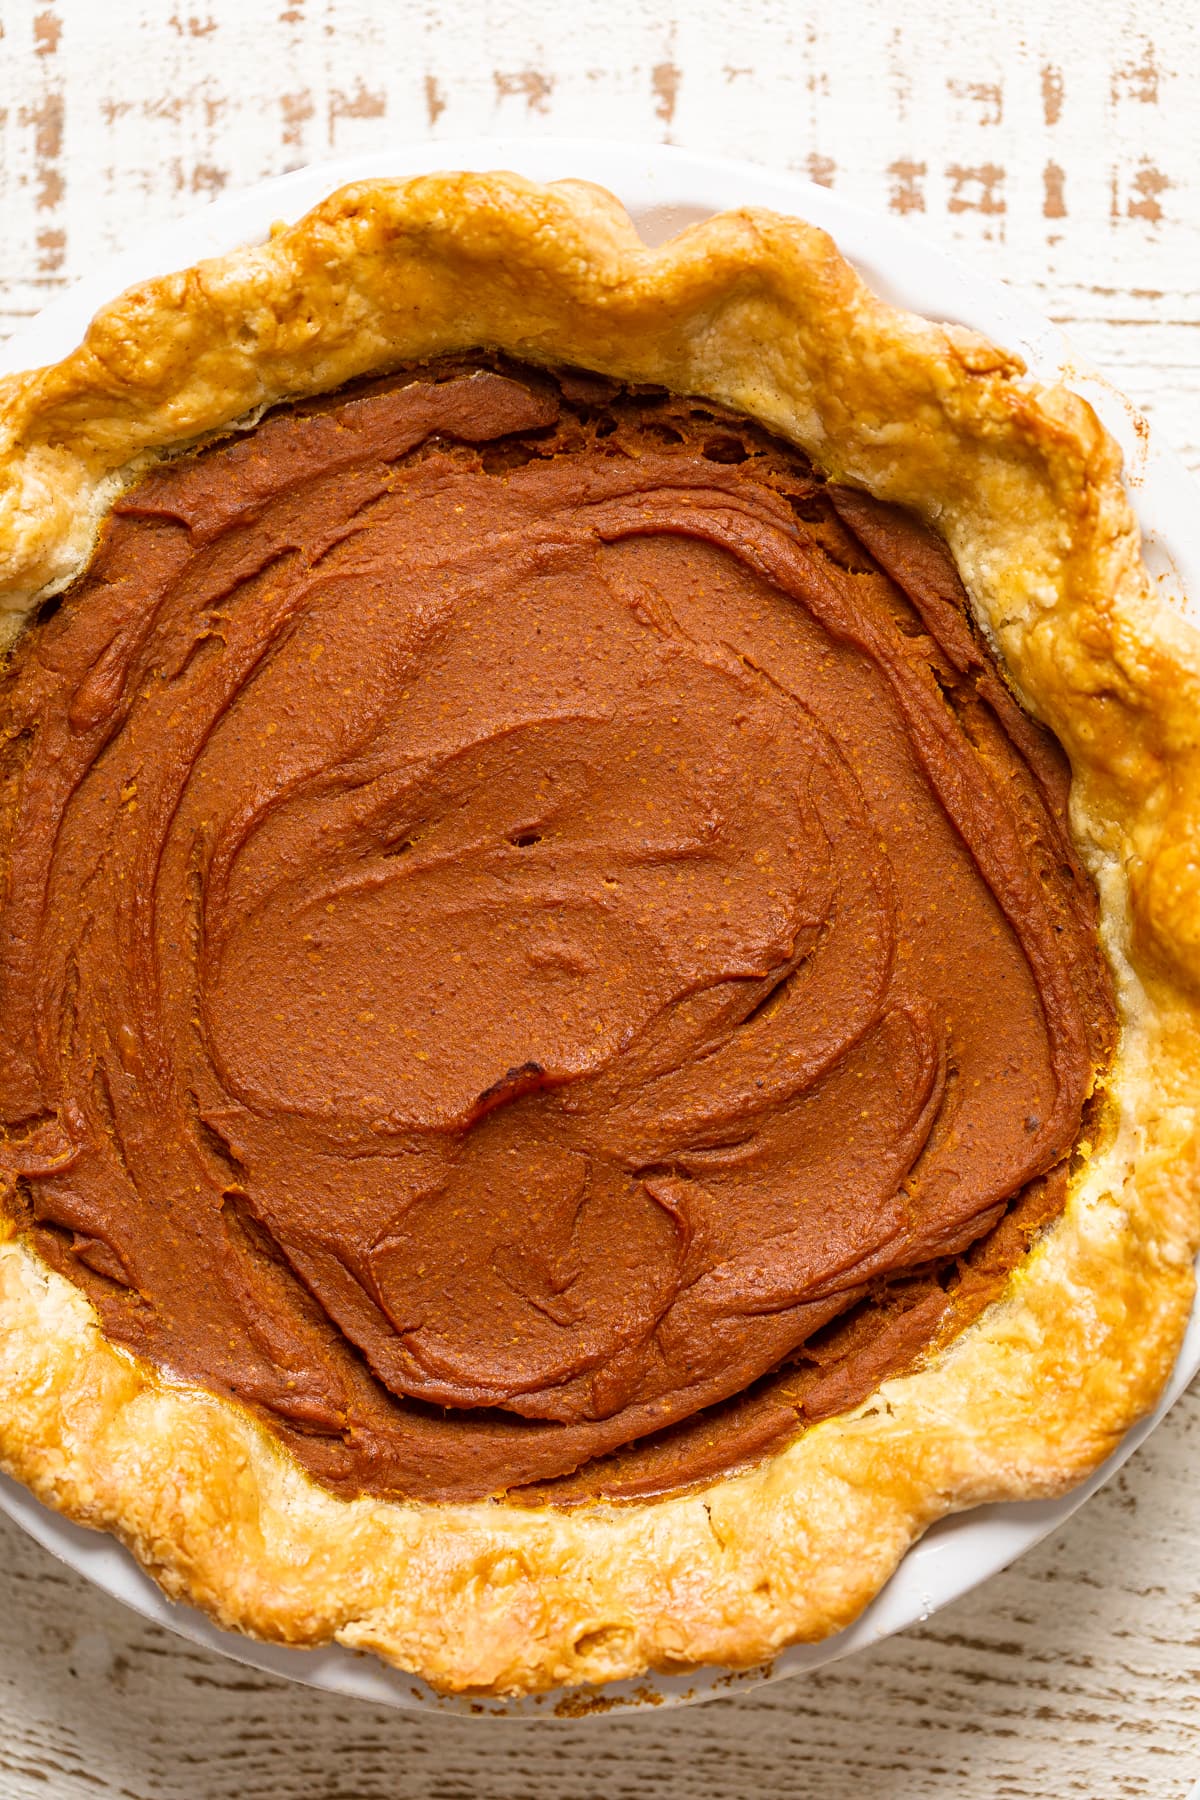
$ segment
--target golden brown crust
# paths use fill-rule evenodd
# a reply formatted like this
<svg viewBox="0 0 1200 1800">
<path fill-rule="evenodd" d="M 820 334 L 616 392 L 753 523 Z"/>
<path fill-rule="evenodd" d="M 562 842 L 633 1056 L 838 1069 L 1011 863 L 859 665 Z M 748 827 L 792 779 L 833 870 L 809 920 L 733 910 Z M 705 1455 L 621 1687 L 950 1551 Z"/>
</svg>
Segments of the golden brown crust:
<svg viewBox="0 0 1200 1800">
<path fill-rule="evenodd" d="M 1100 885 L 1105 946 L 1119 982 L 1123 1032 L 1113 1085 L 1120 1121 L 1112 1143 L 1085 1157 L 1066 1212 L 979 1321 L 938 1357 L 744 1474 L 666 1501 L 560 1512 L 486 1504 L 445 1507 L 340 1501 L 315 1485 L 236 1405 L 170 1383 L 105 1340 L 88 1302 L 14 1237 L 0 1246 L 0 1464 L 73 1518 L 118 1532 L 170 1593 L 197 1602 L 224 1624 L 292 1644 L 339 1641 L 375 1651 L 448 1691 L 517 1692 L 709 1662 L 744 1666 L 848 1624 L 933 1519 L 981 1501 L 1056 1494 L 1094 1468 L 1160 1393 L 1187 1318 L 1200 1216 L 1195 1106 L 1200 1056 L 1200 874 L 1190 853 L 1200 822 L 1200 648 L 1151 592 L 1113 445 L 1081 399 L 1025 381 L 1020 363 L 971 334 L 898 313 L 869 292 L 820 230 L 766 213 L 728 213 L 648 251 L 611 195 L 576 182 L 542 188 L 511 175 L 452 175 L 347 187 L 269 243 L 136 288 L 101 313 L 80 349 L 56 366 L 0 383 L 0 608 L 12 636 L 34 598 L 79 572 L 110 499 L 153 454 L 242 419 L 281 397 L 319 391 L 402 361 L 480 345 L 713 397 L 790 437 L 830 474 L 921 512 L 950 542 L 979 613 L 1026 701 L 1058 734 L 1074 764 L 1073 832 Z"/>
</svg>

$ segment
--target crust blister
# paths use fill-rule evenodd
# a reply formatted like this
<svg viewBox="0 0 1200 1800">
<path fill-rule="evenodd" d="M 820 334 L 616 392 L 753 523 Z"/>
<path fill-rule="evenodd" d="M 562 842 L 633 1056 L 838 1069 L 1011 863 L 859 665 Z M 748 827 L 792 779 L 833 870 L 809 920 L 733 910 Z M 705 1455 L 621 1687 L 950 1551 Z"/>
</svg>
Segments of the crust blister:
<svg viewBox="0 0 1200 1800">
<path fill-rule="evenodd" d="M 1111 1085 L 1121 1126 L 1079 1179 L 1063 1220 L 1034 1248 L 1001 1300 L 941 1356 L 744 1474 L 662 1502 L 553 1512 L 486 1504 L 447 1507 L 340 1501 L 315 1485 L 234 1405 L 170 1383 L 104 1340 L 86 1300 L 15 1238 L 0 1246 L 0 1461 L 70 1516 L 117 1531 L 171 1593 L 197 1602 L 224 1624 L 294 1644 L 338 1640 L 375 1651 L 448 1691 L 519 1692 L 710 1662 L 743 1666 L 846 1625 L 876 1593 L 908 1546 L 936 1517 L 976 1502 L 1057 1493 L 1094 1468 L 1162 1389 L 1187 1317 L 1199 1220 L 1195 1127 L 1200 879 L 1190 857 L 1200 792 L 1193 724 L 1200 698 L 1200 651 L 1150 590 L 1113 443 L 1077 396 L 1024 381 L 1020 363 L 970 334 L 898 313 L 869 292 L 820 230 L 766 213 L 728 213 L 649 251 L 611 195 L 579 183 L 542 188 L 511 175 L 448 175 L 348 187 L 271 242 L 134 289 L 100 314 L 80 349 L 57 365 L 0 384 L 0 605 L 14 634 L 36 595 L 67 583 L 84 566 L 110 499 L 152 457 L 291 397 L 426 356 L 480 346 L 713 398 L 791 438 L 830 475 L 912 508 L 941 531 L 1024 699 L 1059 735 L 1074 764 L 1073 832 L 1100 885 L 1105 946 L 1118 980 L 1124 1033 Z"/>
</svg>

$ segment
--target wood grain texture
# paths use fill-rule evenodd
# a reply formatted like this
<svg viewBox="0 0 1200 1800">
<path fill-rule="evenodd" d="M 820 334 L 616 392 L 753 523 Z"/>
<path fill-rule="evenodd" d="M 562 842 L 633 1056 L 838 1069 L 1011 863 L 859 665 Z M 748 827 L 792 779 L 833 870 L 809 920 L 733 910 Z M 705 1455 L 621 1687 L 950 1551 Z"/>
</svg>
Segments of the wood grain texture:
<svg viewBox="0 0 1200 1800">
<path fill-rule="evenodd" d="M 907 21 L 889 0 L 694 0 L 679 9 L 596 0 L 561 8 L 545 0 L 271 0 L 0 0 L 0 334 L 12 329 L 99 256 L 211 196 L 311 161 L 429 135 L 552 134 L 672 142 L 794 169 L 879 208 L 1014 284 L 1058 320 L 1200 470 L 1200 10 L 1172 0 L 1063 0 L 1054 8 L 984 9 L 971 0 L 931 0 Z M 0 1800 L 129 1796 L 138 1800 L 607 1800 L 774 1795 L 819 1800 L 1184 1800 L 1200 1770 L 1200 1391 L 1194 1390 L 1119 1478 L 1048 1544 L 929 1623 L 840 1666 L 687 1712 L 574 1724 L 486 1724 L 394 1714 L 312 1695 L 194 1649 L 137 1620 L 0 1522 Z"/>
</svg>

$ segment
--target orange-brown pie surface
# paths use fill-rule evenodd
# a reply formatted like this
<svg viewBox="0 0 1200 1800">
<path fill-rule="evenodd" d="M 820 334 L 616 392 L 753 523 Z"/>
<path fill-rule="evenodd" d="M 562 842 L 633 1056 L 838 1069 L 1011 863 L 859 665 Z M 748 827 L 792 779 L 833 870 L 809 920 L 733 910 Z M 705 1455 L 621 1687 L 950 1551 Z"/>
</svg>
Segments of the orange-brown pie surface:
<svg viewBox="0 0 1200 1800">
<path fill-rule="evenodd" d="M 0 1115 L 22 1224 L 47 1262 L 86 1290 L 112 1339 L 259 1414 L 319 1481 L 341 1493 L 438 1500 L 658 1495 L 739 1465 L 856 1401 L 970 1320 L 1065 1199 L 1068 1161 L 1115 1030 L 1093 896 L 1066 831 L 1066 762 L 1011 698 L 976 630 L 948 551 L 905 512 L 818 479 L 800 453 L 709 404 L 484 358 L 453 358 L 272 415 L 243 437 L 168 463 L 122 495 L 85 577 L 25 633 L 3 686 L 5 879 L 0 910 Z"/>
</svg>

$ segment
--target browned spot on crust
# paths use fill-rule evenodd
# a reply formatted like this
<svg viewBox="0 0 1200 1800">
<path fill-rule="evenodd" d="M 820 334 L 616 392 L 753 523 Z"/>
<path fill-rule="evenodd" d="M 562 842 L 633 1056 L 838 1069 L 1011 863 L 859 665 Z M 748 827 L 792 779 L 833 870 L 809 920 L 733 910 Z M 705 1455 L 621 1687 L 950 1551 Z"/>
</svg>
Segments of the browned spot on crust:
<svg viewBox="0 0 1200 1800">
<path fill-rule="evenodd" d="M 548 104 L 554 87 L 554 78 L 537 69 L 527 68 L 516 72 L 495 71 L 493 77 L 498 100 L 513 97 L 524 97 L 528 111 L 544 114 L 548 111 Z"/>
<path fill-rule="evenodd" d="M 1061 117 L 1064 95 L 1063 71 L 1055 65 L 1045 64 L 1041 71 L 1041 91 L 1044 123 L 1048 126 L 1056 125 Z"/>
<path fill-rule="evenodd" d="M 656 116 L 666 125 L 670 125 L 674 119 L 681 77 L 681 70 L 668 60 L 655 65 L 651 72 L 651 85 L 656 101 L 655 108 Z"/>
<path fill-rule="evenodd" d="M 568 1692 L 555 1703 L 552 1716 L 569 1719 L 592 1717 L 615 1709 L 622 1704 L 619 1700 L 597 1693 L 593 1690 L 585 1689 Z M 665 1703 L 665 1696 L 660 1692 L 642 1684 L 630 1695 L 630 1702 L 633 1706 L 658 1707 Z"/>
<path fill-rule="evenodd" d="M 953 214 L 975 212 L 985 215 L 1003 215 L 1006 211 L 1006 202 L 1003 192 L 1005 169 L 1000 166 L 990 162 L 972 166 L 949 164 L 945 173 L 952 184 L 952 191 L 947 203 L 947 210 Z"/>
<path fill-rule="evenodd" d="M 1061 166 L 1053 161 L 1047 161 L 1043 170 L 1043 181 L 1044 193 L 1042 210 L 1044 218 L 1057 220 L 1066 217 L 1067 211 L 1064 194 L 1065 175 Z"/>
<path fill-rule="evenodd" d="M 592 1690 L 581 1690 L 567 1692 L 554 1706 L 554 1716 L 558 1718 L 575 1719 L 597 1716 L 616 1709 L 620 1703 L 616 1699 L 599 1694 Z"/>
<path fill-rule="evenodd" d="M 902 216 L 914 213 L 922 213 L 927 209 L 922 185 L 927 173 L 927 163 L 901 158 L 889 165 L 888 174 L 893 179 L 888 202 L 890 210 Z"/>
<path fill-rule="evenodd" d="M 428 124 L 433 127 L 445 109 L 447 103 L 437 80 L 431 73 L 424 76 L 424 94 Z"/>
</svg>

